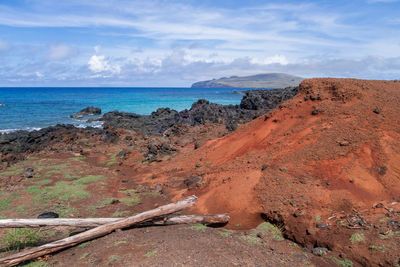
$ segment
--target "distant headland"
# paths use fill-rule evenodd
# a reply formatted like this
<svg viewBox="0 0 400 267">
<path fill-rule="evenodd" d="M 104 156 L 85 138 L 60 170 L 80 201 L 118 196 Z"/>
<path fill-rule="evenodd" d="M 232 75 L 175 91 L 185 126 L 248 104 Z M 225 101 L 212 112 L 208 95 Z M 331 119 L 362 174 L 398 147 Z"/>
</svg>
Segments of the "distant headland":
<svg viewBox="0 0 400 267">
<path fill-rule="evenodd" d="M 260 89 L 267 88 L 283 88 L 293 86 L 298 86 L 301 81 L 303 81 L 303 78 L 296 76 L 286 74 L 282 73 L 269 73 L 265 74 L 260 74 L 249 76 L 238 77 L 238 76 L 225 77 L 206 81 L 202 81 L 192 84 L 191 88 L 256 88 Z"/>
</svg>

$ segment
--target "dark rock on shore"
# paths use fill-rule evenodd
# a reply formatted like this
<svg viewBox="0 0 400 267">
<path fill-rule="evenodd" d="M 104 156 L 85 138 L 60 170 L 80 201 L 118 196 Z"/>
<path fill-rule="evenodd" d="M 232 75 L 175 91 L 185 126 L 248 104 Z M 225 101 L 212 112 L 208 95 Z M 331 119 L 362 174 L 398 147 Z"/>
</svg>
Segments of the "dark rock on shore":
<svg viewBox="0 0 400 267">
<path fill-rule="evenodd" d="M 240 105 L 223 105 L 214 103 L 201 99 L 194 103 L 190 109 L 179 112 L 168 108 L 161 108 L 149 115 L 140 115 L 132 113 L 121 112 L 115 111 L 104 114 L 100 120 L 104 121 L 104 128 L 119 128 L 136 131 L 144 135 L 163 135 L 165 131 L 176 125 L 186 125 L 195 126 L 204 124 L 208 121 L 214 123 L 225 124 L 227 129 L 231 131 L 235 130 L 239 124 L 245 123 L 273 109 L 285 101 L 291 98 L 298 93 L 298 87 L 289 87 L 284 89 L 264 90 L 255 90 L 245 91 Z M 168 131 L 173 133 L 175 131 Z"/>
<path fill-rule="evenodd" d="M 46 212 L 41 214 L 36 218 L 40 219 L 44 219 L 59 218 L 59 214 L 58 214 L 54 212 Z"/>
<path fill-rule="evenodd" d="M 91 128 L 84 128 L 86 129 L 77 128 L 72 125 L 57 125 L 37 130 L 39 131 L 18 131 L 5 134 L 0 134 L 0 153 L 4 155 L 11 154 L 18 154 L 26 152 L 30 152 L 39 151 L 51 143 L 60 142 L 64 142 L 68 141 L 75 140 L 79 134 L 85 133 L 89 134 L 94 133 L 100 133 L 103 131 L 101 129 Z"/>
<path fill-rule="evenodd" d="M 77 115 L 81 115 L 85 116 L 90 115 L 100 115 L 101 113 L 101 109 L 96 107 L 90 106 L 88 107 L 87 107 L 78 112 Z"/>
</svg>

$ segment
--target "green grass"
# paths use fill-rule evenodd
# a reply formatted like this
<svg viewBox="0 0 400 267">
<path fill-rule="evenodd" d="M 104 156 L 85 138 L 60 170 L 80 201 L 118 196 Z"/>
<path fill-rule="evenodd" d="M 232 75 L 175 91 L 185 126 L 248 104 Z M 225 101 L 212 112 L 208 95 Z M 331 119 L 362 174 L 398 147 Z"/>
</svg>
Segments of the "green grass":
<svg viewBox="0 0 400 267">
<path fill-rule="evenodd" d="M 315 217 L 315 221 L 317 221 L 317 222 L 321 220 L 322 218 L 322 216 L 318 214 L 316 214 Z"/>
<path fill-rule="evenodd" d="M 115 211 L 112 215 L 112 217 L 118 218 L 122 218 L 127 216 L 130 215 L 130 211 L 120 211 L 119 210 Z"/>
<path fill-rule="evenodd" d="M 37 195 L 35 194 L 40 194 L 42 190 L 41 189 L 39 186 L 30 186 L 26 188 L 25 191 L 26 192 L 30 194 Z"/>
<path fill-rule="evenodd" d="M 88 175 L 86 176 L 85 176 L 75 181 L 74 180 L 74 184 L 85 184 L 97 181 L 104 179 L 105 179 L 105 176 L 101 175 Z"/>
<path fill-rule="evenodd" d="M 41 180 L 34 182 L 38 185 L 46 185 L 52 183 L 52 180 L 48 179 L 45 179 Z"/>
<path fill-rule="evenodd" d="M 385 251 L 385 248 L 381 246 L 377 246 L 373 245 L 368 248 L 371 250 L 375 250 L 383 252 Z"/>
<path fill-rule="evenodd" d="M 122 259 L 122 258 L 116 255 L 112 255 L 110 256 L 109 256 L 108 260 L 108 264 L 110 264 L 121 261 Z"/>
<path fill-rule="evenodd" d="M 0 211 L 9 210 L 10 208 L 10 206 L 11 200 L 10 200 L 6 198 L 4 199 L 0 199 Z"/>
<path fill-rule="evenodd" d="M 81 244 L 77 246 L 80 248 L 84 248 L 87 247 L 90 243 L 90 241 L 82 243 Z"/>
<path fill-rule="evenodd" d="M 158 251 L 157 250 L 153 250 L 153 251 L 148 252 L 142 256 L 145 256 L 143 257 L 149 258 L 157 256 Z"/>
<path fill-rule="evenodd" d="M 117 247 L 121 245 L 124 245 L 128 243 L 127 241 L 117 241 L 112 244 L 114 245 L 112 246 Z"/>
<path fill-rule="evenodd" d="M 16 210 L 19 214 L 20 213 L 25 213 L 25 209 L 29 206 L 23 205 L 19 206 L 16 208 Z"/>
<path fill-rule="evenodd" d="M 208 227 L 200 223 L 197 223 L 195 224 L 191 227 L 193 230 L 200 231 L 204 232 L 207 228 Z"/>
<path fill-rule="evenodd" d="M 280 241 L 284 240 L 282 233 L 282 231 L 276 226 L 268 222 L 263 222 L 255 229 L 259 232 L 260 232 L 268 234 L 272 234 L 273 239 Z"/>
<path fill-rule="evenodd" d="M 240 237 L 248 243 L 252 245 L 258 244 L 260 243 L 260 239 L 256 236 L 252 234 L 250 235 L 244 235 Z"/>
<path fill-rule="evenodd" d="M 68 163 L 62 163 L 64 164 L 54 165 L 47 166 L 41 167 L 44 169 L 60 170 L 62 170 L 70 166 L 70 164 Z"/>
<path fill-rule="evenodd" d="M 110 157 L 110 160 L 105 164 L 108 168 L 109 167 L 113 166 L 117 164 L 117 156 L 118 155 L 114 154 Z"/>
<path fill-rule="evenodd" d="M 340 260 L 334 256 L 331 256 L 331 259 L 337 264 L 343 267 L 353 267 L 353 263 L 349 260 L 345 258 L 346 259 Z"/>
<path fill-rule="evenodd" d="M 70 214 L 76 214 L 78 210 L 75 208 L 68 205 L 57 204 L 55 210 L 59 215 L 60 218 L 64 218 L 65 217 L 70 216 Z"/>
<path fill-rule="evenodd" d="M 57 199 L 65 201 L 69 200 L 76 201 L 80 199 L 89 197 L 91 195 L 85 190 L 87 186 L 83 184 L 72 184 L 68 182 L 64 181 L 59 181 L 54 186 L 50 186 L 44 187 L 40 194 L 38 193 L 33 199 L 33 201 L 38 202 L 45 201 L 51 199 Z"/>
<path fill-rule="evenodd" d="M 362 233 L 358 232 L 353 234 L 352 234 L 350 238 L 351 243 L 354 244 L 360 243 L 365 241 L 365 235 Z"/>
<path fill-rule="evenodd" d="M 219 231 L 219 234 L 223 237 L 228 238 L 232 237 L 232 233 L 233 231 L 225 229 L 222 229 L 222 231 Z"/>
<path fill-rule="evenodd" d="M 131 190 L 121 191 L 120 192 L 124 193 L 128 196 L 120 199 L 118 200 L 122 201 L 120 202 L 130 207 L 136 206 L 135 205 L 140 203 L 141 201 L 140 197 L 137 195 L 136 190 L 132 189 Z"/>
<path fill-rule="evenodd" d="M 26 247 L 30 245 L 34 245 L 39 242 L 42 237 L 42 233 L 36 230 L 27 228 L 19 228 L 11 230 L 6 231 L 6 232 L 2 240 L 3 247 L 7 250 L 19 250 Z"/>
</svg>

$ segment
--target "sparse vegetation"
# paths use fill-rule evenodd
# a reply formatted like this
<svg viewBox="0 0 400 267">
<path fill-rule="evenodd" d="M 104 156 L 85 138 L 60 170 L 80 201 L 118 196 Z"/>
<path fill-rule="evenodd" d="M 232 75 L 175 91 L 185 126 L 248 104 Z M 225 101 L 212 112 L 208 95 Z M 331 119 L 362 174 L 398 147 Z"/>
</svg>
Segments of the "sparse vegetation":
<svg viewBox="0 0 400 267">
<path fill-rule="evenodd" d="M 86 176 L 85 176 L 75 181 L 74 180 L 74 184 L 85 184 L 97 181 L 104 179 L 105 179 L 105 176 L 101 175 L 88 175 Z"/>
<path fill-rule="evenodd" d="M 353 267 L 353 263 L 349 260 L 345 258 L 342 260 L 341 260 L 334 256 L 332 256 L 331 259 L 337 264 L 343 267 Z"/>
<path fill-rule="evenodd" d="M 110 264 L 121 261 L 123 259 L 117 255 L 112 255 L 110 256 L 109 256 L 108 260 L 108 264 Z"/>
<path fill-rule="evenodd" d="M 26 246 L 33 245 L 39 242 L 42 236 L 42 233 L 36 230 L 27 228 L 18 228 L 12 230 L 6 231 L 6 232 L 2 240 L 3 247 L 7 250 L 19 250 L 26 247 Z"/>
<path fill-rule="evenodd" d="M 223 230 L 218 233 L 223 237 L 228 238 L 232 236 L 232 233 L 233 231 L 225 229 L 221 229 Z"/>
<path fill-rule="evenodd" d="M 148 252 L 142 256 L 145 256 L 143 257 L 150 258 L 156 256 L 158 252 L 157 250 L 153 250 L 153 251 Z"/>
<path fill-rule="evenodd" d="M 118 200 L 122 201 L 120 202 L 130 207 L 132 207 L 141 202 L 141 200 L 140 198 L 137 194 L 135 189 L 129 189 L 131 190 L 121 191 L 121 192 L 126 194 L 127 197 L 125 197 Z"/>
<path fill-rule="evenodd" d="M 46 185 L 52 183 L 52 180 L 48 179 L 45 179 L 41 180 L 34 182 L 38 185 Z"/>
<path fill-rule="evenodd" d="M 383 252 L 385 251 L 384 247 L 380 246 L 377 246 L 373 245 L 368 248 L 371 250 L 375 250 Z"/>
<path fill-rule="evenodd" d="M 353 244 L 360 243 L 365 241 L 365 235 L 362 233 L 358 232 L 353 234 L 352 234 L 350 238 L 351 243 Z"/>
<path fill-rule="evenodd" d="M 9 210 L 10 208 L 10 203 L 12 201 L 6 198 L 4 199 L 0 199 L 0 211 Z"/>
<path fill-rule="evenodd" d="M 272 234 L 273 239 L 280 241 L 284 240 L 282 233 L 282 232 L 279 227 L 276 226 L 268 222 L 263 222 L 258 226 L 256 230 L 259 232 Z"/>
<path fill-rule="evenodd" d="M 191 227 L 193 230 L 200 231 L 204 232 L 207 228 L 208 227 L 200 223 L 197 223 L 195 224 Z"/>
<path fill-rule="evenodd" d="M 114 245 L 112 246 L 117 247 L 121 245 L 127 244 L 127 241 L 117 241 L 112 244 Z"/>
</svg>

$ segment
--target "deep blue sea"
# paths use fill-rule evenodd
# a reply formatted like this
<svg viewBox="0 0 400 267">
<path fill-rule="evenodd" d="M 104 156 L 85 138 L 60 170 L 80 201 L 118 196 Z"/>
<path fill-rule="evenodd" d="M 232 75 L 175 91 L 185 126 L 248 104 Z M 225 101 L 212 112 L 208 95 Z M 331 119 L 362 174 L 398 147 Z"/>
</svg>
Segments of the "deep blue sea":
<svg viewBox="0 0 400 267">
<path fill-rule="evenodd" d="M 232 93 L 238 89 L 228 88 L 132 88 L 91 88 L 85 87 L 63 88 L 30 88 L 24 87 L 22 88 L 0 88 L 0 104 L 5 104 L 5 106 L 0 106 L 0 133 L 8 132 L 21 129 L 26 130 L 33 130 L 61 123 L 66 124 L 73 124 L 80 127 L 85 127 L 89 125 L 84 120 L 72 119 L 69 116 L 88 106 L 93 106 L 101 108 L 103 113 L 110 111 L 116 110 L 141 114 L 148 114 L 160 107 L 168 107 L 179 111 L 190 108 L 192 103 L 200 99 L 206 99 L 212 102 L 223 104 L 239 104 L 243 95 Z M 99 127 L 101 123 L 95 122 L 91 126 Z"/>
</svg>

